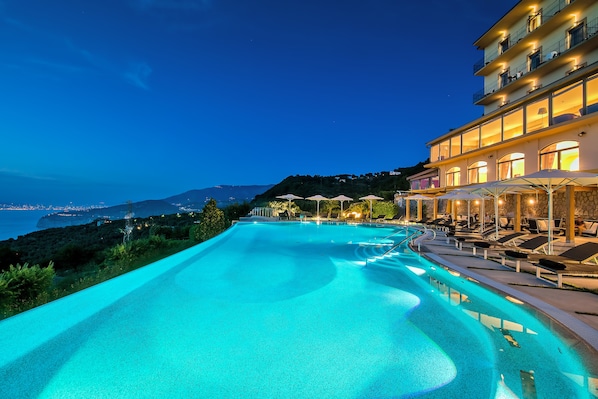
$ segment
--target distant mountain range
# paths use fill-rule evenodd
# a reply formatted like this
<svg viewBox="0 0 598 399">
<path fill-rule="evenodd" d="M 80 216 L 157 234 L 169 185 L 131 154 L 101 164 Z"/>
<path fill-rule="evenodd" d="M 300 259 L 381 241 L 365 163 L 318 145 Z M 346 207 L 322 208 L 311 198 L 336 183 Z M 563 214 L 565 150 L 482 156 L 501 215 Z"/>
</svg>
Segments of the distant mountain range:
<svg viewBox="0 0 598 399">
<path fill-rule="evenodd" d="M 136 217 L 145 218 L 145 217 L 182 212 L 201 211 L 205 205 L 211 198 L 215 199 L 219 207 L 224 207 L 236 203 L 251 202 L 256 196 L 272 188 L 274 185 L 262 185 L 240 186 L 225 185 L 201 189 L 192 190 L 160 200 L 149 200 L 102 208 L 83 210 L 58 212 L 42 217 L 38 222 L 37 227 L 42 229 L 87 224 L 99 219 L 109 219 L 116 220 L 125 218 L 129 210 Z"/>
</svg>

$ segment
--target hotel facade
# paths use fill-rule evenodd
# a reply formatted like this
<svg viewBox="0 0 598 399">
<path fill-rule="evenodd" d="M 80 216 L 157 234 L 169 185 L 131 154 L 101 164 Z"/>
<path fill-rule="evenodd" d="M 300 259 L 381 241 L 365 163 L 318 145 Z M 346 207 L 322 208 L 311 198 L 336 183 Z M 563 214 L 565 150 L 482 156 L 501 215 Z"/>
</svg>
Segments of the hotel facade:
<svg viewBox="0 0 598 399">
<path fill-rule="evenodd" d="M 473 95 L 473 103 L 483 107 L 483 116 L 426 143 L 430 150 L 430 160 L 426 172 L 409 177 L 412 192 L 427 194 L 438 194 L 468 185 L 512 178 L 547 169 L 561 169 L 575 171 L 598 172 L 598 2 L 594 0 L 557 0 L 539 1 L 521 0 L 473 44 L 485 54 L 473 67 L 474 75 L 483 77 L 483 88 Z M 585 218 L 597 217 L 596 197 L 593 193 L 588 204 L 577 204 L 588 209 L 576 209 L 576 213 L 583 213 Z M 529 212 L 522 208 L 524 216 Z M 435 204 L 434 217 L 437 211 Z"/>
</svg>

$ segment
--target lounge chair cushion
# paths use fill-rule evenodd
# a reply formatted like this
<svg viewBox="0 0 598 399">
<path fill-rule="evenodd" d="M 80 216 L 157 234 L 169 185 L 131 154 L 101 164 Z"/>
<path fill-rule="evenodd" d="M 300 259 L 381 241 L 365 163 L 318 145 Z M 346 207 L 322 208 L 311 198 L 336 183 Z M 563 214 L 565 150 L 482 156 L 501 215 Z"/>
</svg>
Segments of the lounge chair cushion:
<svg viewBox="0 0 598 399">
<path fill-rule="evenodd" d="M 482 248 L 490 248 L 491 244 L 487 242 L 481 241 L 476 241 L 472 243 L 475 247 Z"/>
<path fill-rule="evenodd" d="M 562 270 L 566 269 L 566 266 L 562 263 L 555 261 L 549 259 L 541 258 L 538 263 L 541 265 L 553 270 Z"/>
<path fill-rule="evenodd" d="M 528 254 L 526 253 L 516 251 L 512 250 L 505 250 L 504 253 L 507 257 L 513 258 L 517 258 L 524 259 L 528 257 Z"/>
<path fill-rule="evenodd" d="M 548 223 L 546 220 L 540 219 L 538 220 L 537 221 L 538 231 L 540 232 L 544 232 L 548 231 Z"/>
</svg>

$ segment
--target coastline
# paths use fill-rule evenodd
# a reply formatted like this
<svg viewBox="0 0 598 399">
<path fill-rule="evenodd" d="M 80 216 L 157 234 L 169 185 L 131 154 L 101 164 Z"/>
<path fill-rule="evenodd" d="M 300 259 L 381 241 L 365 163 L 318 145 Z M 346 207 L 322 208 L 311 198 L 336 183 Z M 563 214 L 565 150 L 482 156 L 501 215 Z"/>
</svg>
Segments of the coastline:
<svg viewBox="0 0 598 399">
<path fill-rule="evenodd" d="M 11 239 L 16 239 L 21 236 L 37 231 L 44 230 L 37 227 L 38 221 L 44 216 L 56 212 L 55 210 L 46 210 L 14 209 L 0 209 L 0 241 L 5 241 Z"/>
</svg>

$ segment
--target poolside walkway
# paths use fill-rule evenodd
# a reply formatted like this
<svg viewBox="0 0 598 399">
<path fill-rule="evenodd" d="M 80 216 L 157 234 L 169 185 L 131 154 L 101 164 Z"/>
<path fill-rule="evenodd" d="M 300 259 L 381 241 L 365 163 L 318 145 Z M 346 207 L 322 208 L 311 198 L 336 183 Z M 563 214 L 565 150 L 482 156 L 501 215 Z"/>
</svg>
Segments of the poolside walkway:
<svg viewBox="0 0 598 399">
<path fill-rule="evenodd" d="M 426 258 L 459 272 L 531 305 L 574 332 L 594 350 L 598 352 L 598 294 L 586 290 L 593 289 L 598 291 L 598 277 L 563 277 L 563 288 L 556 288 L 556 275 L 543 275 L 541 280 L 536 277 L 534 265 L 521 261 L 521 272 L 517 273 L 513 266 L 503 266 L 497 256 L 498 252 L 489 253 L 489 259 L 484 259 L 482 254 L 473 255 L 472 247 L 465 245 L 461 251 L 455 245 L 453 240 L 447 241 L 447 237 L 441 232 L 436 232 L 435 237 L 422 238 L 411 247 Z M 595 358 L 593 370 L 598 371 L 598 358 Z M 576 245 L 588 239 L 576 239 Z"/>
</svg>

